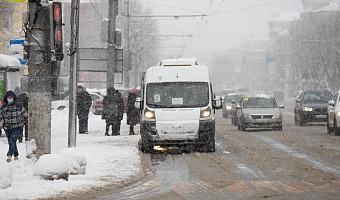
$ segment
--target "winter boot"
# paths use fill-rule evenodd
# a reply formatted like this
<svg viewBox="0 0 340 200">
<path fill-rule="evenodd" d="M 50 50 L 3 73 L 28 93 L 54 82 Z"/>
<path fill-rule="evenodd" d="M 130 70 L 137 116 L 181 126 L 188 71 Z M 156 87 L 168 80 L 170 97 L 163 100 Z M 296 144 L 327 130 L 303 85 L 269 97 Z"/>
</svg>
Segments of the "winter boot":
<svg viewBox="0 0 340 200">
<path fill-rule="evenodd" d="M 110 125 L 106 125 L 105 137 L 106 136 L 110 136 L 109 133 L 109 129 Z"/>
<path fill-rule="evenodd" d="M 130 130 L 129 135 L 134 135 L 135 133 L 134 132 L 134 128 L 131 124 L 130 126 Z"/>
</svg>

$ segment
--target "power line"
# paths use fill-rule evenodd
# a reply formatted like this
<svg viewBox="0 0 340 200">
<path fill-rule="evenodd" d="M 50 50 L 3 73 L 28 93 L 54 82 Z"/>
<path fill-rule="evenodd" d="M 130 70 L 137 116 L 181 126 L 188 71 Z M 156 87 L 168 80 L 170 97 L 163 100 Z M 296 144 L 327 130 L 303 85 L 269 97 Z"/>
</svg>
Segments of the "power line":
<svg viewBox="0 0 340 200">
<path fill-rule="evenodd" d="M 253 6 L 252 6 L 236 9 L 223 11 L 215 13 L 208 14 L 210 15 L 208 16 L 213 15 L 217 15 L 230 13 L 239 11 L 251 9 L 260 7 L 264 7 L 270 5 L 276 4 L 288 1 L 289 0 L 281 0 L 277 1 L 268 3 L 260 4 Z"/>
</svg>

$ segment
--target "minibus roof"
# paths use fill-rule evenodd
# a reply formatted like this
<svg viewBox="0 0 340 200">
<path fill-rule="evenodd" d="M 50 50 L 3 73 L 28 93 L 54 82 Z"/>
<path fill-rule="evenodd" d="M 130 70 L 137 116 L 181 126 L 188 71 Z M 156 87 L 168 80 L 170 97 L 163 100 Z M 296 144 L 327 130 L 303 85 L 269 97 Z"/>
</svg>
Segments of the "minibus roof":
<svg viewBox="0 0 340 200">
<path fill-rule="evenodd" d="M 156 66 L 148 68 L 145 76 L 145 80 L 147 83 L 156 82 L 210 82 L 210 79 L 208 69 L 206 66 L 198 65 L 194 66 Z"/>
<path fill-rule="evenodd" d="M 159 66 L 195 66 L 199 65 L 197 59 L 193 58 L 179 58 L 175 59 L 165 59 L 160 62 Z"/>
</svg>

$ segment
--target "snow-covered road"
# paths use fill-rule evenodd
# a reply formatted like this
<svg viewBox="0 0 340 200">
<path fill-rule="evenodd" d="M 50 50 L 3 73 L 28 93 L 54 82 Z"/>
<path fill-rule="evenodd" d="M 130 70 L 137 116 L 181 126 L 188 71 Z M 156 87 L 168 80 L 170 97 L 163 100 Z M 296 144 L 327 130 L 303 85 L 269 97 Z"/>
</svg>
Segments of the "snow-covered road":
<svg viewBox="0 0 340 200">
<path fill-rule="evenodd" d="M 86 155 L 87 163 L 87 170 L 85 175 L 71 175 L 68 181 L 61 180 L 53 181 L 45 181 L 33 175 L 33 170 L 34 162 L 26 158 L 26 147 L 25 143 L 18 143 L 19 153 L 19 161 L 13 161 L 8 164 L 12 170 L 13 176 L 12 186 L 6 189 L 0 189 L 0 199 L 31 199 L 55 197 L 69 193 L 81 193 L 96 188 L 100 188 L 109 185 L 114 185 L 134 178 L 142 172 L 137 145 L 140 135 L 128 136 L 129 128 L 126 124 L 126 117 L 123 119 L 121 129 L 121 136 L 104 136 L 105 128 L 105 122 L 98 116 L 90 114 L 89 121 L 89 135 L 77 135 L 77 149 Z M 61 111 L 52 111 L 52 154 L 55 154 L 67 147 L 68 113 L 68 109 Z M 3 134 L 0 140 L 0 159 L 5 161 L 8 148 L 7 139 Z"/>
</svg>

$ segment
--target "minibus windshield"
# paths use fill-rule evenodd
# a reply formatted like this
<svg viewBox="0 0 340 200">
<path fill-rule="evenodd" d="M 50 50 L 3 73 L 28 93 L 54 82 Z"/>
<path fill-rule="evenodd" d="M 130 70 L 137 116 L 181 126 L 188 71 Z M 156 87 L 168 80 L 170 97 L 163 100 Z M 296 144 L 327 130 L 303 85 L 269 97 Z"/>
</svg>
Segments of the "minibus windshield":
<svg viewBox="0 0 340 200">
<path fill-rule="evenodd" d="M 203 107 L 209 105 L 209 87 L 207 82 L 166 82 L 162 83 L 151 83 L 147 84 L 146 93 L 146 102 L 148 107 L 155 108 L 174 108 Z"/>
</svg>

